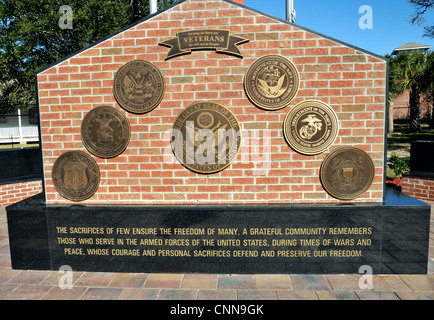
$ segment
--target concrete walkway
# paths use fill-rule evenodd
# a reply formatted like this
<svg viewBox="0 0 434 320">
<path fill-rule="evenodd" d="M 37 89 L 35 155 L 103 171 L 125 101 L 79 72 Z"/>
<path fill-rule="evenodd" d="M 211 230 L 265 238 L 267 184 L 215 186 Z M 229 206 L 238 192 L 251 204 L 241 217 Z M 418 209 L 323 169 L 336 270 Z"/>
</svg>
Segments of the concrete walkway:
<svg viewBox="0 0 434 320">
<path fill-rule="evenodd" d="M 359 286 L 360 275 L 306 275 L 290 274 L 268 275 L 194 274 L 165 274 L 73 272 L 71 289 L 60 287 L 59 283 L 63 285 L 68 284 L 62 277 L 66 274 L 56 271 L 24 271 L 11 269 L 7 223 L 5 209 L 0 206 L 0 299 L 7 300 L 126 300 L 140 299 L 145 300 L 309 300 L 434 300 L 434 203 L 431 203 L 431 224 L 428 275 L 373 275 L 373 290 L 361 290 Z"/>
</svg>

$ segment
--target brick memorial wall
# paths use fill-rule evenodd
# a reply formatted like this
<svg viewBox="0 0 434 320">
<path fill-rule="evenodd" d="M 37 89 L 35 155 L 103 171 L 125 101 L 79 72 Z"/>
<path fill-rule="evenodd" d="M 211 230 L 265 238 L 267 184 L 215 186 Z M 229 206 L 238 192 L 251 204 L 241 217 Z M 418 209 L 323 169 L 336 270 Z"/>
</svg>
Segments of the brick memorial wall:
<svg viewBox="0 0 434 320">
<path fill-rule="evenodd" d="M 325 191 L 320 180 L 320 165 L 328 153 L 339 146 L 355 146 L 367 152 L 375 164 L 375 179 L 369 190 L 357 198 L 354 202 L 381 202 L 383 198 L 384 147 L 386 79 L 387 62 L 382 58 L 303 28 L 265 15 L 230 1 L 220 0 L 187 0 L 122 31 L 42 71 L 37 75 L 46 200 L 47 204 L 73 204 L 57 192 L 52 179 L 52 169 L 57 158 L 66 152 L 76 150 L 89 153 L 83 145 L 80 126 L 87 113 L 98 106 L 111 106 L 122 112 L 130 122 L 131 136 L 127 149 L 118 156 L 108 159 L 92 156 L 98 165 L 101 177 L 99 189 L 82 204 L 194 204 L 291 203 L 340 202 Z M 236 158 L 226 169 L 214 174 L 202 174 L 193 172 L 184 167 L 175 157 L 170 146 L 170 133 L 177 116 L 190 105 L 200 101 L 210 101 L 223 105 L 234 114 L 242 130 L 241 147 Z M 268 111 L 255 106 L 246 95 L 243 82 L 247 70 L 256 59 L 269 54 L 283 55 L 295 64 L 300 76 L 300 87 L 296 96 L 287 107 L 274 111 Z M 287 113 L 295 104 L 310 99 L 319 100 L 331 106 L 339 120 L 339 131 L 335 142 L 325 151 L 317 155 L 304 155 L 293 150 L 285 140 L 282 128 Z M 125 64 L 138 59 L 149 61 L 159 68 L 164 78 L 165 92 L 161 104 L 146 114 L 136 114 L 123 110 L 116 101 L 113 92 L 113 83 L 116 72 Z M 166 59 L 170 48 L 158 44 L 176 37 L 178 32 L 198 29 L 229 30 L 232 35 L 250 40 L 237 46 L 243 57 L 207 50 L 196 51 Z"/>
<path fill-rule="evenodd" d="M 12 265 L 14 269 L 57 269 L 65 264 L 78 271 L 136 272 L 270 273 L 327 274 L 358 273 L 361 266 L 372 266 L 373 274 L 427 273 L 430 207 L 395 190 L 384 188 L 385 132 L 387 79 L 387 59 L 228 0 L 183 0 L 41 71 L 37 74 L 44 169 L 44 193 L 7 208 Z M 354 187 L 364 187 L 350 195 Z M 339 202 L 361 204 L 347 206 Z"/>
</svg>

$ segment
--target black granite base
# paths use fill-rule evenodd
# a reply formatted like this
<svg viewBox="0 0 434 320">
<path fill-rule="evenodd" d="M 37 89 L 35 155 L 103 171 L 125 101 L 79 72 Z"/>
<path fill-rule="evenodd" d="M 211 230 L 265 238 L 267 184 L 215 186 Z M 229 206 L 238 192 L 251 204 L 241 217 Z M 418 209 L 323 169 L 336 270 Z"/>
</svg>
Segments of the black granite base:
<svg viewBox="0 0 434 320">
<path fill-rule="evenodd" d="M 387 191 L 386 204 L 330 205 L 275 205 L 253 206 L 53 206 L 45 206 L 41 194 L 6 208 L 7 212 L 12 265 L 14 269 L 57 270 L 66 264 L 75 271 L 96 271 L 160 273 L 247 273 L 358 274 L 363 266 L 369 266 L 375 274 L 427 274 L 430 215 L 430 206 L 422 202 L 391 189 Z"/>
</svg>

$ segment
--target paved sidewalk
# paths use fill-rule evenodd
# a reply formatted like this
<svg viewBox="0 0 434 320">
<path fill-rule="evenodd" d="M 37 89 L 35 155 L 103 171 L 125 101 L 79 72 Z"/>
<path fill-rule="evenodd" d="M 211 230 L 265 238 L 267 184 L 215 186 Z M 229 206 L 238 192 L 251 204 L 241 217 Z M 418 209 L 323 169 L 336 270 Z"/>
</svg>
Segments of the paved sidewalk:
<svg viewBox="0 0 434 320">
<path fill-rule="evenodd" d="M 59 279 L 65 274 L 55 271 L 24 271 L 11 269 L 7 223 L 5 209 L 0 206 L 0 299 L 7 300 L 126 300 L 141 299 L 145 300 L 304 300 L 434 300 L 434 203 L 431 203 L 431 222 L 428 275 L 373 275 L 373 290 L 361 290 L 358 285 L 361 275 L 307 275 L 289 274 L 267 275 L 193 274 L 166 274 L 73 272 L 73 282 L 72 289 L 62 289 L 59 285 Z"/>
</svg>

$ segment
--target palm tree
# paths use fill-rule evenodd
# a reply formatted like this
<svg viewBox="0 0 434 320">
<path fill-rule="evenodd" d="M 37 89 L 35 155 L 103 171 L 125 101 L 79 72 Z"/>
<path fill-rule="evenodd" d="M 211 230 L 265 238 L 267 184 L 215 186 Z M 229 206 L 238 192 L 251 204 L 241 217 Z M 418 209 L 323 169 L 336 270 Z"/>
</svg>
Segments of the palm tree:
<svg viewBox="0 0 434 320">
<path fill-rule="evenodd" d="M 424 80 L 425 83 L 424 86 L 426 88 L 425 97 L 427 101 L 431 104 L 430 109 L 429 116 L 430 114 L 430 129 L 434 129 L 434 52 L 432 51 L 431 51 L 426 54 L 426 70 Z"/>
<path fill-rule="evenodd" d="M 420 123 L 420 100 L 421 94 L 425 91 L 426 81 L 427 57 L 425 53 L 416 51 L 406 52 L 401 53 L 396 57 L 398 66 L 397 67 L 397 81 L 398 91 L 403 90 L 401 91 L 409 90 L 410 117 L 410 132 L 419 132 L 421 128 Z"/>
<path fill-rule="evenodd" d="M 398 82 L 400 75 L 400 65 L 401 55 L 396 56 L 386 55 L 389 60 L 389 85 L 388 100 L 389 104 L 388 127 L 388 133 L 394 133 L 394 123 L 393 106 L 395 99 L 403 93 L 402 85 L 401 87 Z"/>
</svg>

